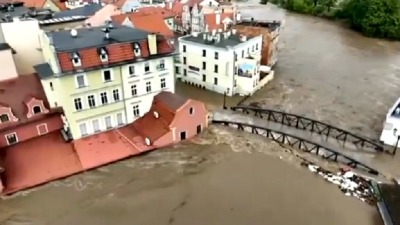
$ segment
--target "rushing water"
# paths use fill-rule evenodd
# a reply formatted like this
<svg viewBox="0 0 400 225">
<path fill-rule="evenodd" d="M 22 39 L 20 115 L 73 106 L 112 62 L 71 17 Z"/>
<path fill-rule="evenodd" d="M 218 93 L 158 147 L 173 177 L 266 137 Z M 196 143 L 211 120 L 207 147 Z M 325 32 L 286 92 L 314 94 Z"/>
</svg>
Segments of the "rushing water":
<svg viewBox="0 0 400 225">
<path fill-rule="evenodd" d="M 298 161 L 280 146 L 258 137 L 229 130 L 228 128 L 213 127 L 191 143 L 187 142 L 170 149 L 161 150 L 49 184 L 32 191 L 28 191 L 0 202 L 0 225 L 34 225 L 55 224 L 59 225 L 82 224 L 88 225 L 131 224 L 155 225 L 162 224 L 222 224 L 226 225 L 259 224 L 327 224 L 353 224 L 374 225 L 381 224 L 376 209 L 365 204 L 358 200 L 344 196 L 334 185 L 327 183 L 317 176 L 298 166 Z M 280 38 L 280 53 L 274 81 L 255 94 L 251 101 L 261 102 L 266 106 L 306 115 L 335 124 L 373 138 L 378 137 L 386 111 L 398 96 L 400 57 L 397 53 L 400 48 L 399 43 L 366 38 L 335 23 L 315 18 L 288 13 L 274 7 L 251 7 L 251 1 L 243 11 L 244 15 L 251 13 L 252 17 L 274 19 L 285 18 L 286 26 Z M 212 108 L 222 105 L 222 96 L 178 83 L 178 93 L 208 102 Z M 238 98 L 232 98 L 228 102 L 233 105 Z"/>
</svg>

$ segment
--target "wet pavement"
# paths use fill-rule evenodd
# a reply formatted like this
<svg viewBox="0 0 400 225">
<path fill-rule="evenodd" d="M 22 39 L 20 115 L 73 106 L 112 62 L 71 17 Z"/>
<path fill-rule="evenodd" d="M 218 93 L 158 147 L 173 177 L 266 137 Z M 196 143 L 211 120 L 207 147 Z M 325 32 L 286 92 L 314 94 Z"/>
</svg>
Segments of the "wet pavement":
<svg viewBox="0 0 400 225">
<path fill-rule="evenodd" d="M 0 203 L 0 224 L 11 225 L 30 224 L 34 225 L 51 224 L 94 224 L 98 225 L 119 224 L 182 224 L 224 224 L 229 225 L 250 223 L 255 224 L 343 224 L 382 225 L 376 209 L 355 199 L 344 196 L 337 188 L 299 166 L 298 160 L 283 147 L 261 137 L 224 127 L 211 127 L 206 133 L 191 142 L 184 143 L 172 148 L 162 150 L 49 184 L 32 191 L 24 192 Z M 279 61 L 275 68 L 275 79 L 246 102 L 259 102 L 262 106 L 291 112 L 324 121 L 373 139 L 378 139 L 386 112 L 398 97 L 400 65 L 400 43 L 366 38 L 336 23 L 316 18 L 289 13 L 271 6 L 251 7 L 242 14 L 269 19 L 285 18 L 286 24 L 280 38 Z M 177 93 L 207 102 L 211 110 L 222 106 L 223 96 L 178 83 Z M 380 159 L 384 168 L 400 178 L 399 157 Z M 241 98 L 228 98 L 228 104 L 233 105 Z M 332 166 L 326 162 L 320 162 L 321 165 Z"/>
</svg>

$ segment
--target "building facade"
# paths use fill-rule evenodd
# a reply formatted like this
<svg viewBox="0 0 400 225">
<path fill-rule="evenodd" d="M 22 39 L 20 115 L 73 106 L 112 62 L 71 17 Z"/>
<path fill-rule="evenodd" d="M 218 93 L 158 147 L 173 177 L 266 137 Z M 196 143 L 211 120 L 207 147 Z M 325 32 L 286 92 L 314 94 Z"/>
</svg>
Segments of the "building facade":
<svg viewBox="0 0 400 225">
<path fill-rule="evenodd" d="M 262 42 L 262 35 L 251 37 L 240 35 L 239 36 L 234 29 L 232 31 L 222 32 L 222 30 L 189 35 L 179 38 L 180 64 L 177 64 L 175 69 L 182 81 L 220 93 L 225 93 L 229 96 L 236 95 L 248 95 L 254 92 L 260 80 L 260 65 Z"/>
<path fill-rule="evenodd" d="M 164 38 L 144 31 L 124 26 L 110 26 L 86 28 L 75 30 L 44 33 L 41 36 L 42 50 L 47 63 L 41 64 L 35 67 L 39 74 L 51 107 L 63 107 L 66 119 L 65 128 L 74 140 L 76 139 L 124 125 L 132 122 L 150 109 L 151 100 L 155 94 L 163 90 L 174 92 L 173 57 L 172 55 L 173 49 Z"/>
</svg>

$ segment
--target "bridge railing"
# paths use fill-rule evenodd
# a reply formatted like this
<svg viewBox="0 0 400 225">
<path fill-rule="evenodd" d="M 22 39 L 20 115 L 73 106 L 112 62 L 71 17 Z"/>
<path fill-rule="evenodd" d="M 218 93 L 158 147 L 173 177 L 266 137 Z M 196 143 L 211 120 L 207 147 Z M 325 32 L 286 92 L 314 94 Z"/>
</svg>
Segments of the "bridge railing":
<svg viewBox="0 0 400 225">
<path fill-rule="evenodd" d="M 309 153 L 313 153 L 322 157 L 322 158 L 337 162 L 342 163 L 353 168 L 357 168 L 366 171 L 371 174 L 375 175 L 379 175 L 379 172 L 365 164 L 332 149 L 326 147 L 314 142 L 304 139 L 300 137 L 285 133 L 281 131 L 271 129 L 255 125 L 237 122 L 218 120 L 211 121 L 215 124 L 221 124 L 227 126 L 231 126 L 243 131 L 247 128 L 247 132 L 248 131 L 254 134 L 262 135 L 279 143 L 288 145 L 299 149 Z"/>
<path fill-rule="evenodd" d="M 380 152 L 384 151 L 383 145 L 380 144 L 368 139 L 329 124 L 322 122 L 313 119 L 298 115 L 275 110 L 240 105 L 240 106 L 229 107 L 234 111 L 242 112 L 248 114 L 252 113 L 256 116 L 260 118 L 264 118 L 269 121 L 282 124 L 291 127 L 317 133 L 321 135 L 325 135 L 328 137 L 332 137 L 343 142 L 343 146 L 347 142 L 351 141 L 357 148 L 370 148 L 376 151 Z"/>
</svg>

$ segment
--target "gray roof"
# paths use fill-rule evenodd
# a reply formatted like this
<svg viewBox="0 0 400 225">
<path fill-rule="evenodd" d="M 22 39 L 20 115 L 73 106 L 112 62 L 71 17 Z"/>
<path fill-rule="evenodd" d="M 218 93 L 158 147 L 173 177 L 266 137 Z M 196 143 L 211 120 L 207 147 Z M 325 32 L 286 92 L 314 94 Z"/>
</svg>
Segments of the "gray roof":
<svg viewBox="0 0 400 225">
<path fill-rule="evenodd" d="M 101 4 L 92 3 L 90 4 L 82 6 L 84 7 L 80 7 L 73 9 L 54 13 L 52 18 L 54 19 L 66 17 L 79 16 L 91 16 L 93 15 L 103 7 Z"/>
<path fill-rule="evenodd" d="M 54 73 L 51 68 L 49 64 L 47 63 L 42 63 L 44 64 L 39 64 L 34 66 L 35 71 L 36 71 L 41 79 L 45 79 L 54 75 Z"/>
<path fill-rule="evenodd" d="M 89 28 L 85 28 L 77 29 L 78 36 L 74 37 L 71 36 L 70 31 L 66 30 L 49 32 L 48 31 L 47 35 L 51 40 L 56 51 L 71 51 L 86 48 L 95 47 L 99 47 L 114 43 L 118 43 L 131 42 L 142 40 L 147 38 L 148 32 L 134 28 L 128 27 L 129 26 L 114 25 L 114 28 L 110 29 L 110 39 L 105 39 L 103 30 L 106 26 L 97 27 Z"/>
<path fill-rule="evenodd" d="M 202 32 L 204 33 L 200 33 L 196 36 L 190 35 L 182 37 L 181 40 L 183 40 L 200 44 L 221 48 L 233 47 L 242 43 L 240 36 L 237 34 L 231 34 L 228 38 L 224 38 L 223 34 L 222 33 L 218 33 L 215 35 L 220 35 L 220 40 L 219 42 L 212 40 L 214 41 L 208 41 L 206 37 L 206 39 L 204 39 L 204 34 L 210 35 L 212 33 Z M 255 37 L 247 37 L 247 41 L 253 38 Z"/>
<path fill-rule="evenodd" d="M 65 23 L 72 22 L 81 21 L 86 19 L 87 18 L 89 17 L 85 16 L 73 16 L 71 17 L 65 17 L 53 19 L 48 19 L 39 21 L 39 24 L 43 26 L 55 24 Z"/>
<path fill-rule="evenodd" d="M 0 43 L 0 50 L 7 50 L 11 49 L 10 45 L 7 43 Z"/>
</svg>

